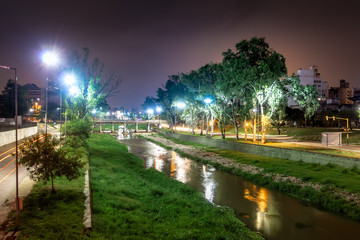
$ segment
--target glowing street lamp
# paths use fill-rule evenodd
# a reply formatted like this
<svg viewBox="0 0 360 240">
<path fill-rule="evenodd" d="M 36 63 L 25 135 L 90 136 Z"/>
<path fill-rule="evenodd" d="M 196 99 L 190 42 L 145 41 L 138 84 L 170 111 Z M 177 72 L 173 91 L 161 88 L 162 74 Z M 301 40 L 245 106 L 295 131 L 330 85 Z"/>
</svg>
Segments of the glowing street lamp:
<svg viewBox="0 0 360 240">
<path fill-rule="evenodd" d="M 15 79 L 14 78 L 15 90 L 15 146 L 16 150 L 15 157 L 16 180 L 16 196 L 15 200 L 16 210 L 16 227 L 20 226 L 19 225 L 19 200 L 18 181 L 18 102 L 17 83 L 17 68 L 5 66 L 0 65 L 0 69 L 1 68 L 14 71 L 14 75 Z"/>
<path fill-rule="evenodd" d="M 213 126 L 214 121 L 212 111 L 210 107 L 210 112 L 211 118 L 210 122 L 208 122 L 207 126 L 206 135 L 208 135 L 208 125 L 212 126 L 211 127 L 211 138 L 213 135 L 214 124 Z M 204 101 L 203 99 L 204 102 L 207 106 L 211 104 L 213 101 L 214 100 L 210 97 L 205 97 Z"/>
<path fill-rule="evenodd" d="M 177 101 L 179 102 L 175 102 L 174 106 L 179 109 L 182 109 L 186 107 L 186 106 L 185 102 L 181 101 Z M 175 126 L 175 132 L 176 130 L 176 111 L 175 114 L 175 122 L 174 120 Z"/>
<path fill-rule="evenodd" d="M 76 96 L 80 93 L 80 89 L 76 86 L 74 86 L 76 79 L 75 75 L 72 73 L 65 73 L 62 78 L 62 81 L 65 85 L 69 86 L 68 93 L 69 91 L 70 96 Z M 62 85 L 60 82 L 60 109 L 61 107 L 60 114 L 60 138 L 61 136 L 61 126 L 62 114 L 61 109 L 62 111 Z M 65 140 L 66 142 L 67 130 L 67 106 L 66 104 L 65 117 Z M 60 141 L 60 145 L 61 147 L 61 143 Z"/>
<path fill-rule="evenodd" d="M 156 109 L 156 111 L 158 114 L 159 121 L 158 128 L 160 128 L 160 113 L 162 112 L 162 108 L 159 106 L 157 106 Z"/>
<path fill-rule="evenodd" d="M 152 115 L 154 114 L 154 110 L 150 108 L 146 110 L 147 114 Z"/>
<path fill-rule="evenodd" d="M 53 51 L 46 51 L 42 53 L 41 58 L 42 62 L 47 66 L 55 66 L 59 63 L 59 59 L 57 54 Z M 47 134 L 47 124 L 48 118 L 47 120 L 48 112 L 48 70 L 46 73 L 46 84 L 45 103 L 45 134 Z"/>
</svg>

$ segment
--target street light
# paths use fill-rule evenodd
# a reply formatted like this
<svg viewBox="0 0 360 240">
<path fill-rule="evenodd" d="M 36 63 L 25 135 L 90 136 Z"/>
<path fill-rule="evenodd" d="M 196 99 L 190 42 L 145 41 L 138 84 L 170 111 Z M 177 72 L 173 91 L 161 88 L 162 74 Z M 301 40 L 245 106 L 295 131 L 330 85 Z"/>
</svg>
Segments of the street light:
<svg viewBox="0 0 360 240">
<path fill-rule="evenodd" d="M 65 84 L 65 85 L 69 86 L 69 87 L 68 91 L 71 96 L 76 96 L 80 93 L 80 89 L 76 86 L 74 86 L 74 85 L 76 81 L 76 76 L 72 73 L 66 73 L 63 77 L 63 81 Z M 67 129 L 67 105 L 66 103 L 65 118 L 65 141 L 66 143 Z M 61 135 L 61 118 L 62 116 L 60 112 L 60 114 L 60 137 Z M 61 101 L 60 107 L 62 107 L 61 90 L 60 91 L 60 103 Z M 63 84 L 60 84 L 60 90 L 62 85 Z M 66 101 L 66 98 L 65 99 Z"/>
<path fill-rule="evenodd" d="M 160 130 L 160 113 L 162 112 L 162 108 L 159 106 L 156 107 L 156 112 L 158 113 L 159 123 L 158 129 L 159 128 Z"/>
<path fill-rule="evenodd" d="M 46 51 L 42 53 L 41 58 L 42 61 L 45 65 L 50 66 L 54 66 L 58 64 L 59 63 L 59 59 L 56 53 L 52 51 Z M 48 118 L 47 120 L 48 114 L 48 71 L 46 71 L 46 84 L 45 103 L 45 134 L 47 134 L 47 124 Z"/>
<path fill-rule="evenodd" d="M 209 106 L 210 110 L 211 120 L 210 119 L 211 123 L 211 137 L 213 136 L 214 122 L 213 117 L 212 110 Z M 214 101 L 213 98 L 209 97 L 205 97 L 204 99 L 204 103 L 208 106 Z M 208 137 L 208 127 L 209 123 L 207 118 L 207 129 L 206 134 Z"/>
<path fill-rule="evenodd" d="M 185 102 L 179 101 L 180 102 L 175 102 L 175 104 L 174 104 L 176 108 L 182 109 L 185 108 L 186 105 Z M 176 130 L 176 111 L 175 113 L 175 132 Z"/>
<path fill-rule="evenodd" d="M 15 136 L 16 152 L 15 157 L 16 181 L 16 197 L 15 201 L 16 209 L 16 227 L 20 226 L 19 225 L 19 200 L 18 181 L 18 110 L 17 83 L 17 68 L 5 66 L 0 65 L 0 69 L 1 68 L 14 71 L 15 80 Z"/>
</svg>

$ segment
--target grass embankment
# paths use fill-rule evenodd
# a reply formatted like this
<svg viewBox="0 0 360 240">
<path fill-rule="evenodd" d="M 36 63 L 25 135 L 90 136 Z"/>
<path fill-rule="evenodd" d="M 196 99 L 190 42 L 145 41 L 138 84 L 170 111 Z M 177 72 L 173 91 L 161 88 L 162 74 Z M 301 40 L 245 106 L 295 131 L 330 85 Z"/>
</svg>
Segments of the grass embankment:
<svg viewBox="0 0 360 240">
<path fill-rule="evenodd" d="M 344 149 L 339 148 L 339 149 L 330 148 L 315 146 L 296 144 L 283 142 L 272 141 L 268 141 L 264 144 L 259 143 L 258 141 L 254 143 L 250 136 L 246 142 L 242 137 L 237 141 L 234 137 L 230 138 L 227 136 L 224 140 L 221 136 L 217 135 L 212 138 L 217 139 L 223 140 L 230 141 L 234 141 L 243 143 L 268 146 L 280 148 L 284 148 L 303 151 L 326 154 L 344 157 L 360 158 L 360 154 L 356 152 L 348 151 Z M 289 136 L 296 136 L 296 134 L 313 134 L 308 136 L 317 138 L 321 141 L 321 133 L 323 132 L 336 131 L 336 129 L 312 128 L 289 128 Z M 360 131 L 353 131 L 353 135 L 350 137 L 351 139 L 350 143 L 355 144 L 360 144 Z M 192 133 L 185 132 L 178 132 L 184 135 L 189 135 L 194 136 Z M 202 137 L 207 137 L 204 135 L 196 135 L 195 136 Z M 313 141 L 310 139 L 302 139 L 305 141 Z M 347 139 L 343 139 L 343 143 L 345 144 Z M 346 137 L 346 134 L 343 134 L 343 138 Z M 171 131 L 163 129 L 162 131 Z"/>
<path fill-rule="evenodd" d="M 319 191 L 309 187 L 304 188 L 298 185 L 290 183 L 274 181 L 271 177 L 266 177 L 262 174 L 254 174 L 243 172 L 238 169 L 222 166 L 218 163 L 211 162 L 210 160 L 204 159 L 191 155 L 185 153 L 179 149 L 174 149 L 179 153 L 185 157 L 211 165 L 215 167 L 223 170 L 243 177 L 258 184 L 282 191 L 297 198 L 308 201 L 332 212 L 345 215 L 355 220 L 360 220 L 360 207 L 353 201 L 348 202 L 343 198 L 333 192 L 338 192 L 345 190 L 351 193 L 355 193 L 360 194 L 360 170 L 356 167 L 349 169 L 330 164 L 325 165 L 304 163 L 305 162 L 298 162 L 282 159 L 253 155 L 240 152 L 214 148 L 170 138 L 167 138 L 176 143 L 186 145 L 190 145 L 207 151 L 216 153 L 222 156 L 233 160 L 237 162 L 263 168 L 265 173 L 279 174 L 289 176 L 293 176 L 301 179 L 306 182 L 319 183 L 325 186 Z"/>
<path fill-rule="evenodd" d="M 84 201 L 85 197 L 83 192 L 84 186 L 84 177 L 82 176 L 75 180 L 69 181 L 65 178 L 58 178 L 54 180 L 54 182 L 56 193 L 51 193 L 51 183 L 44 184 L 43 182 L 36 183 L 31 192 L 24 200 L 24 209 L 20 213 L 19 229 L 20 233 L 18 239 L 32 239 L 36 240 L 41 239 L 85 239 L 84 232 L 83 218 L 84 214 Z M 15 214 L 13 210 L 10 220 L 14 223 Z"/>
<path fill-rule="evenodd" d="M 129 153 L 126 146 L 119 143 L 113 137 L 106 135 L 93 135 L 89 141 L 92 190 L 93 194 L 93 216 L 94 230 L 92 236 L 96 238 L 107 239 L 190 239 L 259 239 L 260 237 L 246 228 L 244 224 L 238 220 L 230 209 L 221 207 L 216 207 L 207 201 L 195 190 L 179 182 L 170 179 L 162 173 L 152 169 L 144 169 L 142 160 Z"/>
</svg>

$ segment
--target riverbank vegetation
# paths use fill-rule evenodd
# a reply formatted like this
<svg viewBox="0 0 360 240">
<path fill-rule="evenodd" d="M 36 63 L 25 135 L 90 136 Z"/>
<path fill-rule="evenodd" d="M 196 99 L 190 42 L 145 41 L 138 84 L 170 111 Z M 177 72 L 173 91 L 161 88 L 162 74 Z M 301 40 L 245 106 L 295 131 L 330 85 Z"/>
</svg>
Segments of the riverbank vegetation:
<svg viewBox="0 0 360 240">
<path fill-rule="evenodd" d="M 358 183 L 360 180 L 360 170 L 356 168 L 349 169 L 330 164 L 325 165 L 296 162 L 288 160 L 254 155 L 233 151 L 215 148 L 174 139 L 167 139 L 149 135 L 148 136 L 154 142 L 158 142 L 174 149 L 183 156 L 188 158 L 208 164 L 220 169 L 243 177 L 248 180 L 266 187 L 279 190 L 295 197 L 311 203 L 329 211 L 347 216 L 355 220 L 360 220 L 360 188 Z M 195 151 L 188 151 L 185 146 L 189 146 L 197 150 Z M 160 140 L 164 139 L 168 141 Z"/>
<path fill-rule="evenodd" d="M 17 230 L 19 233 L 18 239 L 38 240 L 39 239 L 84 239 L 84 226 L 82 222 L 84 214 L 84 203 L 85 197 L 83 192 L 84 186 L 84 178 L 82 177 L 69 181 L 64 177 L 59 178 L 55 178 L 54 183 L 56 186 L 56 191 L 55 193 L 51 191 L 52 187 L 50 182 L 41 181 L 35 184 L 29 195 L 24 200 L 24 209 L 20 213 L 20 218 L 19 227 Z M 8 221 L 3 224 L 3 229 L 6 231 L 14 230 L 15 211 L 10 214 Z"/>
<path fill-rule="evenodd" d="M 229 138 L 223 139 L 218 135 L 214 135 L 211 139 L 221 139 L 225 141 L 235 141 L 241 143 L 253 144 L 257 145 L 261 145 L 273 147 L 290 149 L 310 152 L 326 154 L 344 157 L 360 158 L 360 154 L 356 152 L 350 151 L 345 150 L 347 149 L 341 148 L 328 148 L 324 146 L 308 145 L 297 143 L 274 141 L 270 141 L 265 144 L 260 143 L 259 141 L 253 142 L 252 138 L 248 137 L 248 140 L 241 139 L 237 140 L 234 138 Z M 360 131 L 356 131 L 356 135 L 354 135 L 354 139 L 360 138 Z M 188 132 L 183 132 L 177 131 L 184 135 L 194 135 Z M 167 129 L 163 129 L 160 131 L 166 131 L 170 132 L 171 130 Z M 319 129 L 317 129 L 314 134 L 316 133 L 321 134 Z M 205 135 L 196 135 L 196 136 L 205 138 Z M 318 137 L 317 135 L 309 135 L 311 136 Z M 310 130 L 306 130 L 306 132 L 308 131 Z"/>
<path fill-rule="evenodd" d="M 129 153 L 126 146 L 119 143 L 113 137 L 106 135 L 93 135 L 89 140 L 92 190 L 93 194 L 93 216 L 94 230 L 92 236 L 96 238 L 107 239 L 130 238 L 135 239 L 196 239 L 260 239 L 261 237 L 247 229 L 244 224 L 237 219 L 231 209 L 214 206 L 208 202 L 195 190 L 179 182 L 170 179 L 162 173 L 152 169 L 144 169 L 142 160 Z"/>
</svg>

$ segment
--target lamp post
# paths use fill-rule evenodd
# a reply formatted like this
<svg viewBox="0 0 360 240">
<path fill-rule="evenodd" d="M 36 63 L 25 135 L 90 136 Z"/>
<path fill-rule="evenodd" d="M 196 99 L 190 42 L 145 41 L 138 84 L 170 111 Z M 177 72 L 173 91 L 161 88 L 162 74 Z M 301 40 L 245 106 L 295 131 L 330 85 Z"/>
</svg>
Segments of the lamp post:
<svg viewBox="0 0 360 240">
<path fill-rule="evenodd" d="M 179 109 L 181 109 L 185 108 L 186 104 L 185 103 L 180 101 L 181 102 L 175 102 L 175 107 Z M 175 133 L 176 131 L 176 111 L 175 114 L 175 120 L 174 118 L 175 122 Z"/>
<path fill-rule="evenodd" d="M 160 130 L 160 113 L 162 112 L 162 108 L 159 106 L 156 107 L 156 111 L 158 114 L 159 122 L 158 127 Z"/>
<path fill-rule="evenodd" d="M 15 157 L 16 181 L 16 196 L 15 200 L 16 210 L 16 227 L 20 226 L 19 225 L 19 200 L 18 181 L 18 101 L 17 94 L 17 68 L 5 66 L 0 65 L 0 69 L 1 68 L 14 71 L 15 83 L 15 129 L 15 145 L 16 150 Z"/>
<path fill-rule="evenodd" d="M 79 91 L 78 87 L 74 86 L 75 81 L 76 83 L 76 78 L 74 74 L 70 73 L 66 73 L 63 78 L 63 82 L 66 83 L 64 84 L 70 87 L 69 90 L 69 94 L 72 96 L 76 96 L 79 92 Z M 65 134 L 64 132 L 65 138 L 65 142 L 66 142 L 67 124 L 67 105 L 66 103 L 65 116 Z M 60 109 L 62 106 L 62 99 L 61 95 L 62 91 L 60 90 L 60 102 L 61 100 Z M 62 116 L 60 114 L 60 138 L 61 136 L 61 118 Z M 61 89 L 62 84 L 60 82 L 60 89 Z M 65 103 L 66 101 L 66 96 L 65 98 Z M 61 114 L 61 111 L 60 112 Z"/>
<path fill-rule="evenodd" d="M 59 59 L 56 53 L 51 51 L 46 51 L 42 54 L 41 58 L 42 62 L 46 65 L 48 66 L 52 66 L 56 65 L 59 61 Z M 47 124 L 48 118 L 47 120 L 48 114 L 48 70 L 46 70 L 46 83 L 45 102 L 45 134 L 47 134 Z"/>
<path fill-rule="evenodd" d="M 204 99 L 204 103 L 205 103 L 207 107 L 209 107 L 210 111 L 211 121 L 210 119 L 211 123 L 211 138 L 213 135 L 213 116 L 211 108 L 208 106 L 213 102 L 213 99 L 211 97 L 207 97 Z M 208 127 L 209 123 L 207 120 L 207 129 L 206 134 L 208 137 Z"/>
</svg>

